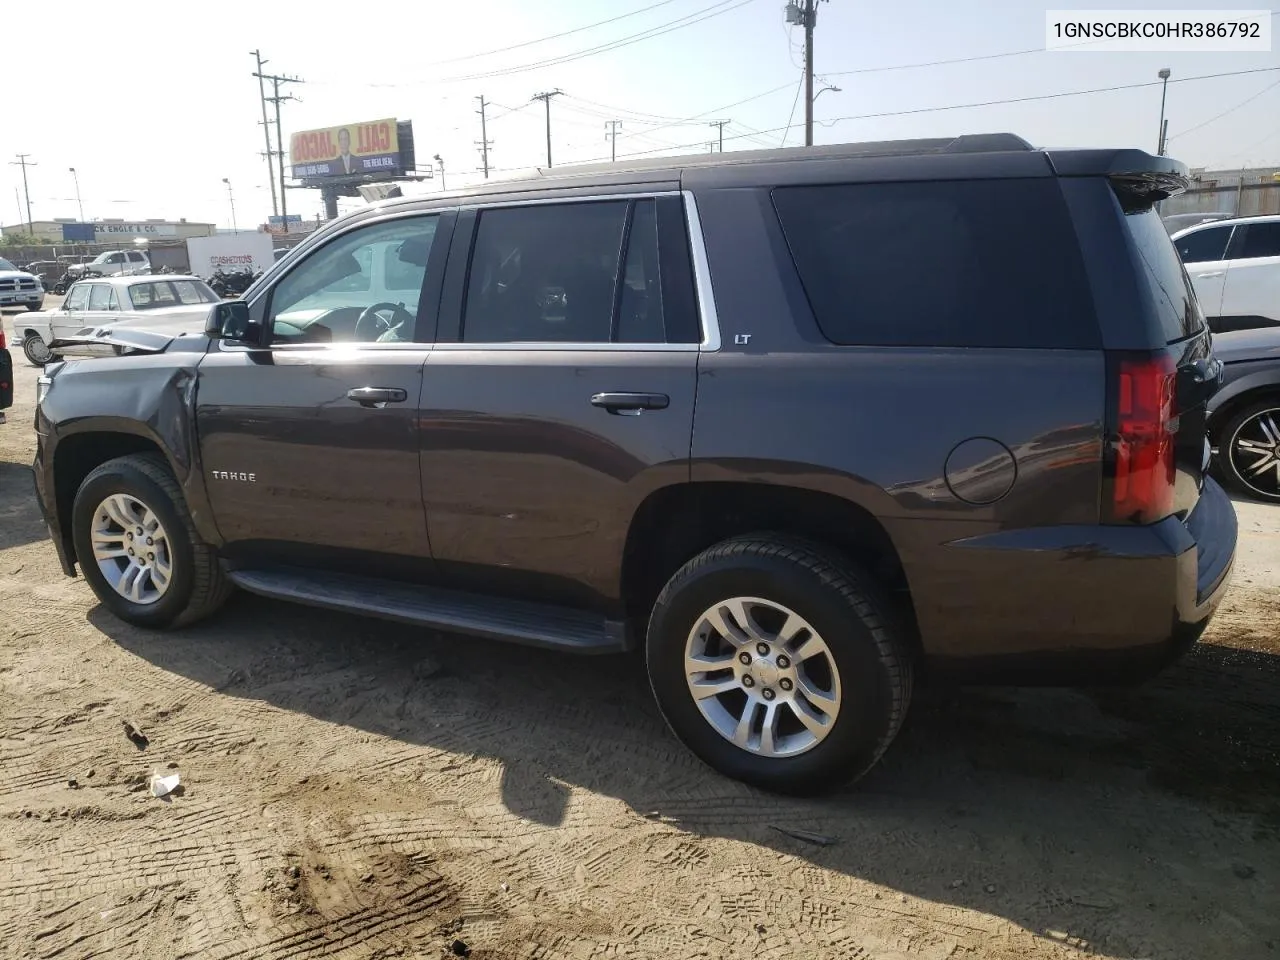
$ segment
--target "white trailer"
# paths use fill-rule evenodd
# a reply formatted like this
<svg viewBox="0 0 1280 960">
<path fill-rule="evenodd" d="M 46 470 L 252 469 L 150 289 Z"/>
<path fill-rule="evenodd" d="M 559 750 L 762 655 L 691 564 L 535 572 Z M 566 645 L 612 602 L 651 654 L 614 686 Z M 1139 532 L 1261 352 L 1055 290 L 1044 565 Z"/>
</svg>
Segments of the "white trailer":
<svg viewBox="0 0 1280 960">
<path fill-rule="evenodd" d="M 273 236 L 258 232 L 245 232 L 237 234 L 226 234 L 209 237 L 190 238 L 186 241 L 191 272 L 207 280 L 220 268 L 224 272 L 235 272 L 247 269 L 254 273 L 265 270 L 273 263 Z"/>
</svg>

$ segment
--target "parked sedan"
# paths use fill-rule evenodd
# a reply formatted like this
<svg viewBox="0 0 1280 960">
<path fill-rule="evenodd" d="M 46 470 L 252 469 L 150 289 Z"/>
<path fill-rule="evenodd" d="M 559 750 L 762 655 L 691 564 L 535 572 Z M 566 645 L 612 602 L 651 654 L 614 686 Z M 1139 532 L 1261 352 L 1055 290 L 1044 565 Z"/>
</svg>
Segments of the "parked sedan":
<svg viewBox="0 0 1280 960">
<path fill-rule="evenodd" d="M 1221 333 L 1214 337 L 1214 353 L 1225 363 L 1224 385 L 1210 403 L 1210 442 L 1216 453 L 1217 463 L 1223 477 L 1237 492 L 1273 503 L 1280 503 L 1280 327 Z"/>
<path fill-rule="evenodd" d="M 27 360 L 40 367 L 56 356 L 49 346 L 56 340 L 73 336 L 82 331 L 111 326 L 151 329 L 162 328 L 172 333 L 182 328 L 201 330 L 210 305 L 220 300 L 204 281 L 194 276 L 152 276 L 142 277 L 112 277 L 82 281 L 72 285 L 61 307 L 15 319 L 14 325 Z"/>
</svg>

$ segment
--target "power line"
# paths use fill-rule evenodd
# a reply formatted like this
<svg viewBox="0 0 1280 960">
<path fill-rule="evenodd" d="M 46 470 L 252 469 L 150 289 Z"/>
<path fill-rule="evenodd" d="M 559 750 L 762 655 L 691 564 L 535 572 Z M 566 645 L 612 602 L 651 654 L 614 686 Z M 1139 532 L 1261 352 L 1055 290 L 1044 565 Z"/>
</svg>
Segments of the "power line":
<svg viewBox="0 0 1280 960">
<path fill-rule="evenodd" d="M 981 107 L 1048 100 L 1146 88 L 1161 85 L 1159 80 L 1098 88 L 961 104 L 953 104 L 894 111 L 887 111 L 838 117 L 819 122 L 826 126 L 848 121 L 885 118 Z M 1280 67 L 1268 67 L 1170 79 L 1169 83 L 1184 83 L 1238 76 L 1280 71 Z M 620 155 L 624 158 L 648 155 L 660 152 L 661 148 L 651 150 L 635 151 Z M 777 133 L 796 125 L 790 121 L 785 127 L 781 126 L 756 131 L 757 134 Z M 678 149 L 701 148 L 703 141 L 676 145 Z M 742 139 L 750 134 L 732 134 L 726 140 Z M 605 158 L 594 158 L 581 163 L 596 162 Z"/>
<path fill-rule="evenodd" d="M 1234 112 L 1280 85 L 1280 80 L 1277 80 L 1251 96 L 1203 122 L 1165 139 L 1166 141 L 1180 137 L 1200 129 Z"/>
<path fill-rule="evenodd" d="M 433 62 L 425 66 L 445 65 L 507 52 L 579 33 L 625 19 L 668 5 L 677 0 L 661 0 L 659 2 L 622 14 L 607 19 L 554 34 L 496 49 Z"/>
<path fill-rule="evenodd" d="M 444 83 L 470 81 L 510 75 L 567 63 L 615 50 L 681 29 L 730 12 L 756 0 L 718 0 L 718 2 L 686 16 L 662 25 L 605 44 L 557 57 L 511 67 L 473 74 L 445 78 L 435 82 Z"/>
<path fill-rule="evenodd" d="M 787 137 L 791 128 L 801 91 L 805 85 L 806 77 L 806 73 L 802 71 L 800 80 L 796 88 L 795 96 L 787 124 L 783 129 L 783 137 L 780 146 L 785 147 Z"/>
</svg>

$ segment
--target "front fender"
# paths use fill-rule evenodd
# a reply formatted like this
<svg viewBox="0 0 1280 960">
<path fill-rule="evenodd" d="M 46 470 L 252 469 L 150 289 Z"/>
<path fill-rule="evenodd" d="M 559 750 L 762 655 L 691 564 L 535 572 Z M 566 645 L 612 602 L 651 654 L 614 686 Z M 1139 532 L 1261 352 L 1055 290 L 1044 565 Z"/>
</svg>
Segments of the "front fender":
<svg viewBox="0 0 1280 960">
<path fill-rule="evenodd" d="M 198 532 L 207 543 L 221 542 L 208 502 L 195 431 L 195 410 L 199 354 L 161 354 L 71 361 L 57 371 L 37 414 L 37 427 L 48 468 L 57 473 L 57 448 L 69 438 L 89 434 L 122 434 L 147 439 L 161 451 L 182 488 Z"/>
<path fill-rule="evenodd" d="M 1235 402 L 1245 395 L 1258 390 L 1269 388 L 1280 389 L 1280 366 L 1273 365 L 1230 379 L 1210 400 L 1208 407 L 1211 422 L 1219 420 L 1226 409 L 1235 406 Z"/>
</svg>

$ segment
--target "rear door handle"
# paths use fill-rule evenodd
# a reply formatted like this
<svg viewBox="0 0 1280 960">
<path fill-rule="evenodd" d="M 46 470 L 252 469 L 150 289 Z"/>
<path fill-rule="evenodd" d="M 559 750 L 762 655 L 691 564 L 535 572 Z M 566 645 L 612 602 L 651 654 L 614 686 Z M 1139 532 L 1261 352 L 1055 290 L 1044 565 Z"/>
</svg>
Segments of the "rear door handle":
<svg viewBox="0 0 1280 960">
<path fill-rule="evenodd" d="M 1225 275 L 1226 271 L 1214 271 L 1212 272 L 1207 272 L 1195 274 L 1192 275 L 1194 279 L 1205 279 L 1221 277 Z"/>
<path fill-rule="evenodd" d="M 407 391 L 400 388 L 362 387 L 349 390 L 346 397 L 367 408 L 382 408 L 385 404 L 403 402 L 407 400 Z"/>
<path fill-rule="evenodd" d="M 669 398 L 666 394 L 633 392 L 607 392 L 594 394 L 590 400 L 593 406 L 604 408 L 613 414 L 637 415 L 643 411 L 665 409 L 669 404 Z"/>
</svg>

